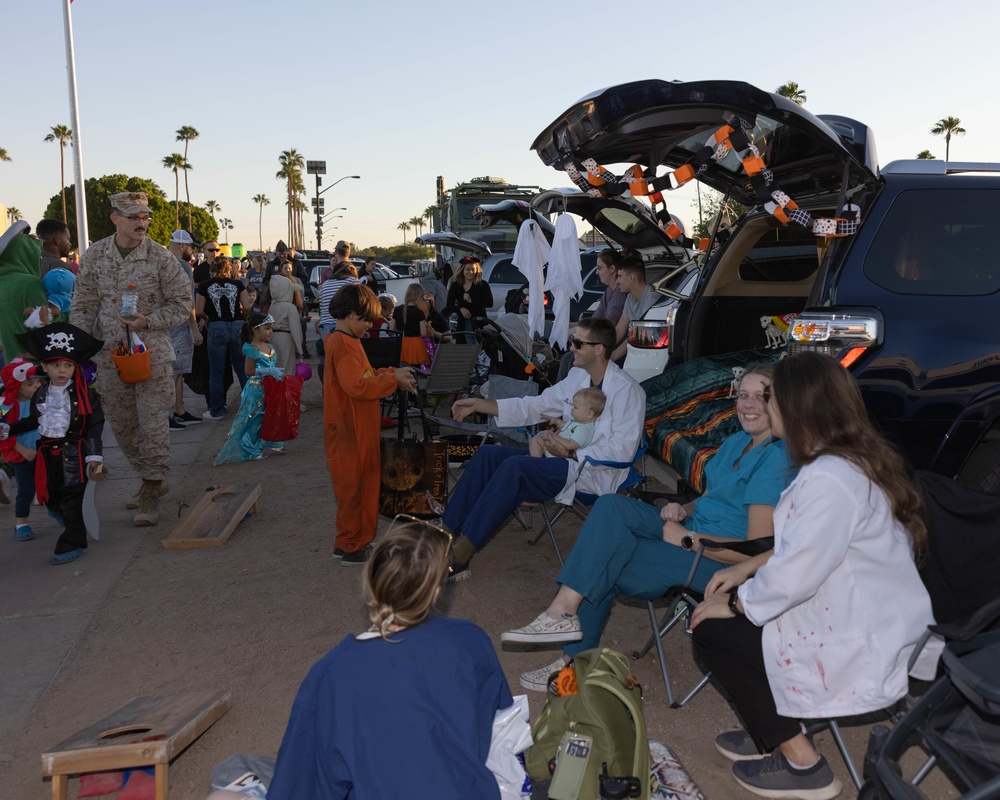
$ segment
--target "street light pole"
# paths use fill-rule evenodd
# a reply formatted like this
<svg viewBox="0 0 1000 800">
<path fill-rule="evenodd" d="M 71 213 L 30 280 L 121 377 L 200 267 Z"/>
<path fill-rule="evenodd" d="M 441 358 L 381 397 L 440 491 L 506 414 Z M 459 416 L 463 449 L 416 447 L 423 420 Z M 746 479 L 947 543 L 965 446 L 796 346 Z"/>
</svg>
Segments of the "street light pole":
<svg viewBox="0 0 1000 800">
<path fill-rule="evenodd" d="M 321 249 L 322 235 L 322 208 L 320 200 L 321 191 L 320 188 L 322 181 L 321 176 L 326 174 L 326 161 L 307 161 L 307 174 L 316 174 L 316 192 L 313 204 L 315 208 L 316 218 L 316 236 L 317 250 Z"/>
</svg>

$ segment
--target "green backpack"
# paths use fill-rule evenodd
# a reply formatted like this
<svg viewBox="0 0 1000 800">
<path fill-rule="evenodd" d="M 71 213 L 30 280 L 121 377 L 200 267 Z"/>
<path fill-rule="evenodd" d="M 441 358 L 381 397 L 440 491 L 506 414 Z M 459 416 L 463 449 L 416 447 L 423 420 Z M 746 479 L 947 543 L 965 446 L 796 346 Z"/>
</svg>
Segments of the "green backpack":
<svg viewBox="0 0 1000 800">
<path fill-rule="evenodd" d="M 625 655 L 607 648 L 594 648 L 574 656 L 578 693 L 561 696 L 548 692 L 546 703 L 532 728 L 533 745 L 525 753 L 526 770 L 534 781 L 550 780 L 549 761 L 554 758 L 563 735 L 569 731 L 590 736 L 593 744 L 578 800 L 597 800 L 602 763 L 607 763 L 609 776 L 635 776 L 642 786 L 640 800 L 649 800 L 651 760 L 643 709 L 641 689 L 630 670 L 630 661 Z"/>
</svg>

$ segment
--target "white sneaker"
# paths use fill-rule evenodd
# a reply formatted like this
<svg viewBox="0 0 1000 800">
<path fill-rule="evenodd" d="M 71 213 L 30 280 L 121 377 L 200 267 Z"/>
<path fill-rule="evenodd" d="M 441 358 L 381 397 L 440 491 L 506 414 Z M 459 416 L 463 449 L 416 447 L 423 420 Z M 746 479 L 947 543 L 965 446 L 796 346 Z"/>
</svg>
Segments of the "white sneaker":
<svg viewBox="0 0 1000 800">
<path fill-rule="evenodd" d="M 223 415 L 213 416 L 210 410 L 207 410 L 201 415 L 203 420 L 219 421 L 223 419 Z"/>
<path fill-rule="evenodd" d="M 522 687 L 529 690 L 541 692 L 547 692 L 549 678 L 555 673 L 563 669 L 567 665 L 561 657 L 554 662 L 539 669 L 521 674 L 519 682 Z"/>
<path fill-rule="evenodd" d="M 582 640 L 583 636 L 578 616 L 574 615 L 567 618 L 553 619 L 545 611 L 527 626 L 501 633 L 501 642 L 524 643 L 555 643 L 572 642 Z"/>
</svg>

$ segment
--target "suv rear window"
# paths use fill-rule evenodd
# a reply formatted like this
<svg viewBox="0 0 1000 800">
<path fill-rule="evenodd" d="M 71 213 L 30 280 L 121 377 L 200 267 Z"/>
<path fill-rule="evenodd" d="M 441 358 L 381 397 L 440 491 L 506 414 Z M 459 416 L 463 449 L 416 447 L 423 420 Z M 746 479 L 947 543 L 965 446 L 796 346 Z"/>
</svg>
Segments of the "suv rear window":
<svg viewBox="0 0 1000 800">
<path fill-rule="evenodd" d="M 1000 213 L 1000 194 L 993 190 L 969 189 L 914 190 L 903 191 L 895 198 L 865 258 L 864 272 L 876 284 L 895 293 L 925 295 L 985 295 L 1000 290 L 1000 255 L 997 248 L 997 220 Z"/>
<path fill-rule="evenodd" d="M 792 225 L 774 228 L 763 235 L 744 258 L 739 267 L 739 280 L 753 282 L 768 282 L 772 281 L 793 282 L 804 280 L 817 270 L 819 263 L 817 245 L 818 239 L 812 232 Z"/>
</svg>

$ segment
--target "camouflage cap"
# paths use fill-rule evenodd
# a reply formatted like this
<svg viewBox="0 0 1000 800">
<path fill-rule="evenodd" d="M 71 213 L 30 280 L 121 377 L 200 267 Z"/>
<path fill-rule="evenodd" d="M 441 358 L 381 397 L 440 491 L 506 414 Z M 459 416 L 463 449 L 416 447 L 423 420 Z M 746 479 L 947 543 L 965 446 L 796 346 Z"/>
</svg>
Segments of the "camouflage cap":
<svg viewBox="0 0 1000 800">
<path fill-rule="evenodd" d="M 109 198 L 112 208 L 117 211 L 127 214 L 144 213 L 151 213 L 149 206 L 147 193 L 143 192 L 125 192 L 112 195 Z"/>
</svg>

